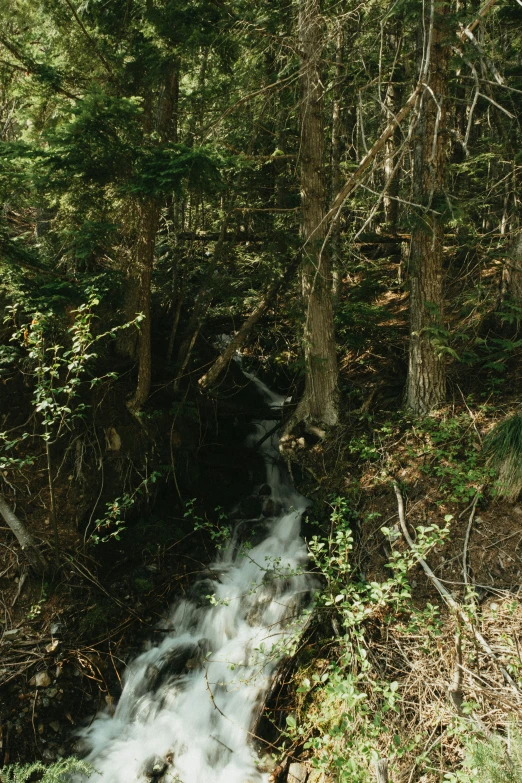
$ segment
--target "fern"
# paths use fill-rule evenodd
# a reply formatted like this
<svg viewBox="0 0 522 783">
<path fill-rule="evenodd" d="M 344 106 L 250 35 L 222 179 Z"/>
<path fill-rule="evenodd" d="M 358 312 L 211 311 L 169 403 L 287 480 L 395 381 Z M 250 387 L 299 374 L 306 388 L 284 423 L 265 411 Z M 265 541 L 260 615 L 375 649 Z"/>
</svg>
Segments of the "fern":
<svg viewBox="0 0 522 783">
<path fill-rule="evenodd" d="M 36 779 L 41 781 L 41 783 L 67 783 L 71 774 L 79 773 L 89 778 L 94 770 L 88 763 L 79 760 L 73 757 L 69 757 L 47 766 L 40 762 L 36 762 L 26 765 L 22 765 L 16 764 L 0 770 L 0 783 L 27 783 L 27 781 Z M 32 777 L 38 773 L 38 778 Z"/>
</svg>

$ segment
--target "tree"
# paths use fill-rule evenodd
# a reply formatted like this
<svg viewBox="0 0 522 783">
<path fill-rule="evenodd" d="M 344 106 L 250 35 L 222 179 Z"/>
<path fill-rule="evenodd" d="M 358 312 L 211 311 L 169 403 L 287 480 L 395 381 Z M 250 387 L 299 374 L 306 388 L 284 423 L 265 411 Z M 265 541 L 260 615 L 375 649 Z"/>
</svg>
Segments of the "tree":
<svg viewBox="0 0 522 783">
<path fill-rule="evenodd" d="M 331 426 L 337 424 L 339 416 L 338 376 L 332 300 L 332 281 L 330 257 L 326 244 L 327 226 L 325 219 L 325 199 L 323 89 L 321 78 L 322 26 L 319 0 L 299 0 L 299 43 L 301 54 L 301 112 L 300 184 L 302 207 L 302 257 L 301 276 L 305 315 L 303 339 L 306 375 L 304 395 L 296 413 L 296 420 Z"/>
<path fill-rule="evenodd" d="M 445 358 L 441 350 L 441 338 L 444 328 L 443 314 L 444 310 L 443 275 L 445 191 L 447 148 L 446 124 L 448 93 L 448 64 L 449 60 L 448 21 L 449 10 L 446 0 L 438 0 L 431 6 L 431 17 L 421 18 L 419 34 L 421 42 L 421 72 L 425 65 L 424 58 L 429 58 L 428 78 L 422 99 L 414 140 L 413 163 L 413 198 L 419 209 L 412 233 L 410 259 L 410 337 L 408 374 L 406 396 L 407 405 L 416 415 L 426 415 L 444 401 L 446 390 Z M 423 34 L 424 29 L 429 31 L 428 41 Z"/>
</svg>

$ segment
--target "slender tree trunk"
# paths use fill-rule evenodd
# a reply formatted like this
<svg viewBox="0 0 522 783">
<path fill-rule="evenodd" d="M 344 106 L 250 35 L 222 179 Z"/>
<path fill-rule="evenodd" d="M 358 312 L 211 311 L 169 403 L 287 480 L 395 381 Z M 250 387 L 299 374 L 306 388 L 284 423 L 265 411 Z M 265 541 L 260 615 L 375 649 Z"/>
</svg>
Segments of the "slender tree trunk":
<svg viewBox="0 0 522 783">
<path fill-rule="evenodd" d="M 136 269 L 140 295 L 137 310 L 143 317 L 139 326 L 138 350 L 137 354 L 138 362 L 138 379 L 135 394 L 127 403 L 129 410 L 133 413 L 137 413 L 148 398 L 151 383 L 151 283 L 156 237 L 159 226 L 160 208 L 157 200 L 151 198 L 141 204 L 139 228 L 137 240 Z"/>
<path fill-rule="evenodd" d="M 445 208 L 446 146 L 445 126 L 448 88 L 447 75 L 449 48 L 447 41 L 447 21 L 449 10 L 445 0 L 436 0 L 434 7 L 432 41 L 428 79 L 429 89 L 425 89 L 414 139 L 413 190 L 414 201 L 425 208 L 412 232 L 410 260 L 410 334 L 409 367 L 406 395 L 407 406 L 417 415 L 426 415 L 444 401 L 446 390 L 445 361 L 436 340 L 438 330 L 443 329 L 443 260 L 444 228 L 442 217 L 435 211 Z M 429 30 L 430 20 L 425 19 L 420 29 Z"/>
<path fill-rule="evenodd" d="M 152 363 L 151 354 L 151 285 L 155 251 L 156 239 L 160 224 L 161 206 L 157 198 L 151 197 L 139 204 L 138 233 L 136 244 L 136 252 L 135 279 L 138 283 L 139 296 L 136 312 L 141 313 L 143 317 L 140 324 L 137 353 L 138 365 L 138 379 L 135 393 L 127 404 L 130 411 L 136 415 L 148 398 L 150 392 Z M 175 61 L 166 75 L 164 93 L 159 107 L 158 130 L 160 141 L 164 143 L 172 138 L 177 138 L 177 119 L 179 88 L 179 62 Z M 151 112 L 146 111 L 145 124 L 150 126 Z M 151 131 L 149 126 L 146 130 Z"/>
<path fill-rule="evenodd" d="M 319 0 L 300 0 L 299 13 L 299 34 L 302 57 L 301 96 L 301 156 L 300 179 L 302 206 L 302 236 L 303 240 L 302 285 L 305 307 L 304 347 L 306 375 L 305 392 L 296 414 L 297 420 L 326 425 L 335 425 L 338 421 L 338 377 L 332 301 L 330 256 L 324 247 L 326 236 L 325 205 L 323 111 L 323 88 L 320 76 L 320 60 L 322 49 L 322 36 L 320 6 Z"/>
<path fill-rule="evenodd" d="M 336 50 L 336 68 L 333 94 L 332 117 L 331 158 L 331 199 L 333 200 L 339 191 L 341 182 L 341 173 L 340 166 L 342 150 L 342 118 L 341 105 L 343 82 L 344 29 L 342 20 L 340 20 L 337 33 Z M 334 297 L 338 297 L 340 293 L 341 283 L 340 254 L 340 221 L 336 221 L 332 230 L 330 248 L 331 246 L 332 290 Z"/>
<path fill-rule="evenodd" d="M 499 305 L 509 302 L 518 307 L 522 307 L 522 231 L 518 230 L 512 243 L 503 266 Z"/>
<path fill-rule="evenodd" d="M 396 233 L 399 213 L 397 197 L 399 193 L 399 170 L 395 171 L 396 161 L 396 156 L 400 143 L 400 130 L 397 126 L 385 144 L 384 157 L 384 171 L 386 183 L 386 189 L 384 197 L 384 206 L 386 226 L 386 230 L 392 233 Z M 394 73 L 386 91 L 385 104 L 387 119 L 395 117 L 402 106 L 402 92 L 396 81 L 397 77 Z M 396 50 L 400 45 L 400 21 L 396 19 L 391 22 L 391 28 L 387 35 L 389 47 Z"/>
</svg>

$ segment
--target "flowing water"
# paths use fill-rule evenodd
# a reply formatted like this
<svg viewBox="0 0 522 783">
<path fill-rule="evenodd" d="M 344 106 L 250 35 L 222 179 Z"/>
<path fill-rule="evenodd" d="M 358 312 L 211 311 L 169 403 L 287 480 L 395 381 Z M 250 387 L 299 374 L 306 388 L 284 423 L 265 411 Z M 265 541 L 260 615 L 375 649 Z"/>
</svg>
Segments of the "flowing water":
<svg viewBox="0 0 522 783">
<path fill-rule="evenodd" d="M 308 502 L 294 490 L 277 450 L 277 438 L 274 434 L 258 446 L 264 455 L 267 476 L 265 494 L 270 493 L 272 517 L 266 519 L 266 533 L 262 542 L 248 549 L 241 542 L 240 530 L 250 523 L 239 523 L 227 548 L 209 568 L 209 577 L 200 583 L 200 599 L 184 599 L 173 607 L 170 618 L 171 631 L 161 643 L 140 655 L 126 670 L 123 691 L 114 715 L 100 714 L 83 734 L 90 751 L 87 758 L 98 772 L 90 780 L 108 783 L 131 783 L 148 780 L 188 783 L 266 783 L 269 774 L 260 771 L 258 756 L 254 748 L 252 732 L 281 657 L 302 626 L 302 608 L 312 586 L 310 578 L 302 572 L 308 556 L 300 532 L 300 520 Z M 271 392 L 261 381 L 245 372 L 270 408 L 281 408 L 285 399 Z M 268 417 L 257 423 L 249 445 L 256 445 L 275 425 Z"/>
</svg>

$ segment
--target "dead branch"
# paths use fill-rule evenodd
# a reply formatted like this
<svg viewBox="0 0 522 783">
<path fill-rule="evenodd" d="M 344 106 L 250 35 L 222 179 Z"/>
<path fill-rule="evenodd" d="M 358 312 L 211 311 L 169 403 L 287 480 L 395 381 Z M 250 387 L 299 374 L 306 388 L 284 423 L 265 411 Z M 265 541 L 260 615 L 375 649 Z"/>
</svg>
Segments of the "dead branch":
<svg viewBox="0 0 522 783">
<path fill-rule="evenodd" d="M 0 514 L 3 518 L 17 539 L 31 567 L 38 573 L 45 571 L 47 567 L 47 563 L 44 557 L 37 547 L 36 543 L 31 535 L 9 506 L 4 497 L 0 494 Z"/>
<path fill-rule="evenodd" d="M 273 281 L 268 287 L 260 302 L 244 322 L 239 330 L 224 350 L 205 374 L 198 381 L 201 389 L 205 389 L 213 384 L 232 359 L 235 354 L 245 343 L 251 331 L 264 313 L 272 303 L 278 291 L 282 284 L 289 280 L 296 268 L 298 263 L 298 257 L 295 257 L 292 263 L 289 264 L 283 276 Z"/>
<path fill-rule="evenodd" d="M 393 485 L 397 499 L 399 518 L 401 529 L 405 539 L 426 574 L 448 606 L 452 609 L 463 624 L 476 640 L 485 653 L 496 663 L 506 683 L 511 687 L 515 694 L 519 697 L 520 693 L 519 688 L 511 677 L 503 664 L 486 640 L 470 620 L 467 614 L 462 607 L 453 597 L 436 576 L 424 559 L 416 552 L 414 543 L 407 529 L 405 515 L 403 498 L 397 482 L 393 481 Z"/>
<path fill-rule="evenodd" d="M 463 581 L 466 588 L 468 585 L 468 574 L 467 555 L 470 535 L 476 509 L 477 503 L 481 494 L 482 486 L 477 491 L 474 498 L 464 540 L 463 555 Z"/>
</svg>

